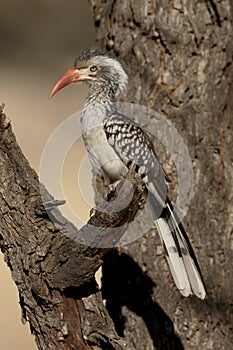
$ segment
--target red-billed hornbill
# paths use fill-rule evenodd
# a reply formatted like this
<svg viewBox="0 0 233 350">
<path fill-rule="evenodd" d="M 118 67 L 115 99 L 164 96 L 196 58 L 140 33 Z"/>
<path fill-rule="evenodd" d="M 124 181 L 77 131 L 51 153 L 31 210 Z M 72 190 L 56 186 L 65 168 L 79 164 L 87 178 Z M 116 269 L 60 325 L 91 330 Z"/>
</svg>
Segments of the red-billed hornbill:
<svg viewBox="0 0 233 350">
<path fill-rule="evenodd" d="M 163 170 L 157 159 L 152 142 L 146 133 L 136 123 L 117 111 L 114 105 L 114 100 L 126 90 L 128 78 L 121 64 L 114 56 L 96 49 L 87 49 L 75 61 L 74 66 L 61 77 L 52 89 L 51 96 L 69 84 L 87 81 L 89 88 L 89 92 L 81 114 L 81 123 L 84 142 L 89 154 L 92 165 L 97 169 L 102 168 L 105 174 L 112 182 L 126 176 L 132 162 L 137 163 L 139 175 L 141 174 L 152 199 L 156 219 L 155 222 L 164 247 L 167 260 L 176 285 L 182 295 L 187 296 L 193 293 L 200 299 L 205 299 L 206 293 L 200 270 L 191 245 L 183 228 L 167 197 Z"/>
</svg>

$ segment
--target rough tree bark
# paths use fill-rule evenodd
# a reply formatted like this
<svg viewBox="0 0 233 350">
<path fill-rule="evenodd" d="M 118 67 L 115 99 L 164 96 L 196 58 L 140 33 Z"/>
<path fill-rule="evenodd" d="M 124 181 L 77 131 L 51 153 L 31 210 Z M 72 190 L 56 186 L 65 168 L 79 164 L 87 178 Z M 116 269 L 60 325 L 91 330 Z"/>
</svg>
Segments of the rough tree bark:
<svg viewBox="0 0 233 350">
<path fill-rule="evenodd" d="M 135 242 L 105 256 L 103 268 L 103 295 L 106 300 L 106 309 L 93 277 L 106 250 L 88 248 L 63 235 L 47 216 L 41 201 L 37 176 L 24 158 L 16 142 L 9 123 L 2 111 L 0 118 L 0 245 L 19 290 L 23 318 L 29 321 L 39 349 L 187 349 L 231 349 L 233 345 L 232 320 L 232 298 L 233 278 L 231 273 L 233 244 L 232 219 L 232 126 L 230 122 L 233 96 L 232 75 L 233 30 L 231 1 L 188 1 L 90 0 L 93 11 L 98 38 L 107 49 L 114 50 L 121 58 L 130 77 L 129 90 L 124 100 L 141 104 L 163 113 L 172 121 L 187 144 L 193 163 L 195 182 L 193 197 L 184 223 L 194 244 L 207 286 L 208 297 L 205 302 L 192 298 L 183 299 L 173 285 L 160 245 L 159 239 L 152 230 Z M 118 225 L 133 218 L 138 209 L 137 202 L 141 201 L 143 189 L 139 181 L 129 174 L 135 185 L 134 201 L 118 217 L 101 216 L 96 212 L 90 220 L 101 227 Z M 52 213 L 63 229 L 72 237 L 79 234 L 84 238 L 90 227 L 86 226 L 79 232 L 61 216 L 52 197 L 47 194 Z M 169 165 L 166 169 L 173 176 L 175 167 Z M 122 187 L 122 196 L 127 197 L 127 188 Z M 106 238 L 103 234 L 99 240 Z"/>
<path fill-rule="evenodd" d="M 99 206 L 85 226 L 79 231 L 61 215 L 56 206 L 61 203 L 53 198 L 42 186 L 40 190 L 38 178 L 23 155 L 16 141 L 10 124 L 3 112 L 4 104 L 0 108 L 0 167 L 1 171 L 0 184 L 0 247 L 7 263 L 11 270 L 13 279 L 18 287 L 23 321 L 28 320 L 39 349 L 45 350 L 68 349 L 82 350 L 87 349 L 121 349 L 125 348 L 126 341 L 117 335 L 112 321 L 103 304 L 102 298 L 94 278 L 95 273 L 102 262 L 101 258 L 110 250 L 102 247 L 111 245 L 111 241 L 117 241 L 125 231 L 126 223 L 133 220 L 139 208 L 144 203 L 144 187 L 139 178 L 134 172 L 134 167 L 129 171 L 128 180 L 134 185 L 134 192 L 132 200 L 129 204 L 128 199 L 132 191 L 126 183 L 119 184 L 119 194 L 116 199 L 107 204 L 108 212 L 104 206 Z M 114 227 L 122 226 L 122 230 L 115 232 Z M 118 210 L 122 205 L 122 201 L 126 203 L 124 209 Z M 97 237 L 94 231 L 93 227 L 99 228 Z M 91 249 L 90 244 L 92 240 L 96 242 Z M 40 191 L 43 191 L 43 204 Z M 50 213 L 49 217 L 45 207 Z M 110 230 L 107 234 L 106 227 Z"/>
<path fill-rule="evenodd" d="M 139 103 L 165 114 L 177 129 L 185 141 L 192 159 L 194 172 L 194 187 L 193 196 L 184 223 L 194 245 L 206 283 L 208 296 L 205 302 L 192 298 L 183 299 L 174 287 L 161 251 L 155 248 L 160 246 L 159 238 L 152 231 L 136 242 L 123 248 L 120 255 L 116 252 L 106 257 L 103 269 L 103 292 L 107 302 L 107 306 L 119 334 L 127 339 L 128 349 L 233 349 L 233 334 L 232 330 L 233 314 L 232 292 L 233 286 L 233 236 L 232 225 L 233 221 L 232 194 L 233 174 L 232 170 L 233 152 L 232 124 L 233 88 L 232 82 L 233 74 L 232 56 L 233 50 L 233 12 L 231 0 L 181 1 L 152 0 L 144 1 L 139 0 L 119 1 L 90 0 L 92 6 L 98 38 L 106 48 L 115 51 L 124 63 L 129 76 L 129 88 L 124 101 Z M 173 176 L 172 166 L 165 169 Z M 165 160 L 162 154 L 160 160 Z"/>
</svg>

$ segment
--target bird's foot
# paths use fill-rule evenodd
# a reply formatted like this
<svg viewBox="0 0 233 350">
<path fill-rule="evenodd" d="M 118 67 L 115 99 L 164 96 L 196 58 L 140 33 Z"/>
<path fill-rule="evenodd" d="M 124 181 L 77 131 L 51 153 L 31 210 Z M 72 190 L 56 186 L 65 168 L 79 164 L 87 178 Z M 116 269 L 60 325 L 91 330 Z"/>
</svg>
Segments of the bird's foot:
<svg viewBox="0 0 233 350">
<path fill-rule="evenodd" d="M 114 200 L 116 198 L 118 190 L 117 192 L 117 188 L 118 186 L 121 182 L 121 180 L 118 180 L 108 186 L 108 190 L 105 196 L 105 200 L 108 201 Z"/>
</svg>

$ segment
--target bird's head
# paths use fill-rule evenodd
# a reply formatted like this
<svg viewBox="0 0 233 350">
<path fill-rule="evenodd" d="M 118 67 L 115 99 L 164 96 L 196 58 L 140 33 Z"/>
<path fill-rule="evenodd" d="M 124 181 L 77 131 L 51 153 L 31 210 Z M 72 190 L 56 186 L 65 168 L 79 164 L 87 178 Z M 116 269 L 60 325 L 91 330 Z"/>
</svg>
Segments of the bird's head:
<svg viewBox="0 0 233 350">
<path fill-rule="evenodd" d="M 126 74 L 120 62 L 112 55 L 105 53 L 98 49 L 88 49 L 83 52 L 75 61 L 74 66 L 67 71 L 57 82 L 54 86 L 51 92 L 50 97 L 66 86 L 74 83 L 83 82 L 88 82 L 94 89 L 98 89 L 109 90 L 115 96 L 122 94 L 126 88 L 128 79 Z"/>
</svg>

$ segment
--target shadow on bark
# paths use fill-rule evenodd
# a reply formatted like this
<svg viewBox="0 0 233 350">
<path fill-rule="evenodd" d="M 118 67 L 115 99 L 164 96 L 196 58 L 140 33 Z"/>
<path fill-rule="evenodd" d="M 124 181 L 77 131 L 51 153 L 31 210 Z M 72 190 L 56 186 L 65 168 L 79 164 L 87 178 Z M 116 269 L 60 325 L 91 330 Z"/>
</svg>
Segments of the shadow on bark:
<svg viewBox="0 0 233 350">
<path fill-rule="evenodd" d="M 153 289 L 156 285 L 141 269 L 130 256 L 123 254 L 118 255 L 117 251 L 113 251 L 104 259 L 103 268 L 102 288 L 103 298 L 107 301 L 106 305 L 110 315 L 114 322 L 116 330 L 120 336 L 124 337 L 125 320 L 122 314 L 122 306 L 125 306 L 143 319 L 156 349 L 160 350 L 164 349 L 171 350 L 185 350 L 180 340 L 175 333 L 172 321 L 170 319 L 160 306 L 152 299 Z"/>
</svg>

